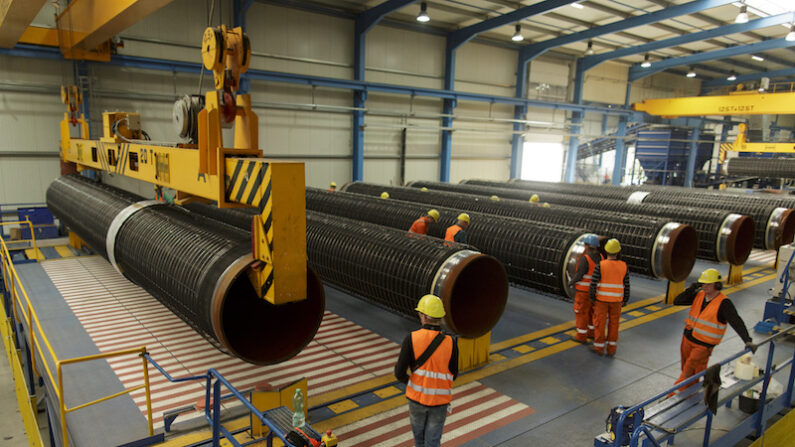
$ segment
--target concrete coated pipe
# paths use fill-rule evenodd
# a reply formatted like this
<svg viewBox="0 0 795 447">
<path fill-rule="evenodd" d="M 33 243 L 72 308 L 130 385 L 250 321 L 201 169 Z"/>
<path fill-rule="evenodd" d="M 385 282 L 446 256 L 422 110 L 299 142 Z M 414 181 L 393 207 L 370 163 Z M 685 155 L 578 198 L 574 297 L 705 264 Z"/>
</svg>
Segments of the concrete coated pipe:
<svg viewBox="0 0 795 447">
<path fill-rule="evenodd" d="M 257 296 L 245 272 L 252 262 L 250 234 L 201 216 L 194 215 L 176 206 L 144 200 L 132 194 L 100 184 L 79 176 L 66 176 L 55 180 L 47 190 L 47 206 L 70 230 L 75 232 L 97 252 L 105 257 L 129 279 L 146 290 L 221 350 L 251 363 L 261 365 L 283 362 L 295 356 L 312 340 L 321 322 L 325 307 L 324 289 L 312 270 L 307 271 L 307 298 L 302 301 L 276 306 Z"/>
<path fill-rule="evenodd" d="M 322 280 L 376 305 L 411 318 L 416 318 L 415 304 L 421 296 L 431 293 L 441 297 L 447 313 L 443 322 L 453 332 L 468 337 L 477 337 L 490 331 L 499 320 L 506 305 L 508 293 L 508 278 L 504 267 L 497 259 L 474 250 L 468 246 L 460 244 L 447 245 L 437 238 L 408 237 L 406 232 L 352 219 L 307 210 L 307 254 L 310 265 Z M 186 207 L 192 212 L 201 214 L 242 229 L 251 227 L 252 211 L 245 209 L 220 209 L 206 204 L 191 204 Z"/>
<path fill-rule="evenodd" d="M 641 216 L 652 216 L 656 218 L 663 218 L 690 225 L 698 232 L 698 245 L 697 258 L 720 262 L 726 262 L 736 265 L 744 264 L 753 249 L 754 235 L 754 222 L 751 217 L 737 214 L 729 211 L 699 207 L 658 204 L 645 204 L 641 202 L 647 193 L 638 191 L 634 193 L 626 200 L 619 200 L 551 192 L 540 193 L 540 200 L 551 204 L 584 209 L 583 212 L 616 212 Z M 518 200 L 526 202 L 535 194 L 531 190 L 464 184 L 454 184 L 441 182 L 413 181 L 408 186 L 480 196 L 497 196 L 503 200 Z"/>
</svg>

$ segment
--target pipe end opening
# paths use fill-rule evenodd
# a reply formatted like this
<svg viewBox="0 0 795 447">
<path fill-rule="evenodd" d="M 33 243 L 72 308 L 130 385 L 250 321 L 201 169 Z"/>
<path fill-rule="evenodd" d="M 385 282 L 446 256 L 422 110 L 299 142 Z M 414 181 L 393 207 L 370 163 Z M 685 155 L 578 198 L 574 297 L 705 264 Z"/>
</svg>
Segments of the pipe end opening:
<svg viewBox="0 0 795 447">
<path fill-rule="evenodd" d="M 755 227 L 753 219 L 748 216 L 742 216 L 733 222 L 730 228 L 730 233 L 726 241 L 726 247 L 727 261 L 734 265 L 741 265 L 745 263 L 749 256 L 753 248 L 755 233 Z"/>
<path fill-rule="evenodd" d="M 691 225 L 679 225 L 667 235 L 668 240 L 662 248 L 662 276 L 672 281 L 682 281 L 687 278 L 695 264 L 698 246 L 698 236 L 696 231 Z"/>
<path fill-rule="evenodd" d="M 498 322 L 505 308 L 508 295 L 508 279 L 506 271 L 502 263 L 492 256 L 479 254 L 468 257 L 451 271 L 442 288 L 442 299 L 447 313 L 445 321 L 450 329 L 465 337 L 473 338 L 481 336 L 490 331 Z"/>
</svg>

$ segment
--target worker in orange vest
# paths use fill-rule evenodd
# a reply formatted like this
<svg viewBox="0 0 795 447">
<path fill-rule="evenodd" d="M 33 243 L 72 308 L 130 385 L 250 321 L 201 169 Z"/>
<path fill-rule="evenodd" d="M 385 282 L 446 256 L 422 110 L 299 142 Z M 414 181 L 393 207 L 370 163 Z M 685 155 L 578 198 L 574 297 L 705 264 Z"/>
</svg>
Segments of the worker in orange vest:
<svg viewBox="0 0 795 447">
<path fill-rule="evenodd" d="M 628 270 L 626 263 L 618 259 L 618 255 L 621 250 L 620 242 L 616 239 L 610 239 L 605 246 L 605 250 L 608 254 L 607 259 L 603 260 L 594 268 L 589 289 L 589 296 L 594 307 L 593 311 L 594 339 L 593 349 L 596 353 L 601 355 L 606 352 L 608 356 L 613 356 L 617 348 L 618 332 L 622 306 L 628 302 L 630 294 L 630 286 Z M 605 337 L 605 327 L 607 323 L 607 337 Z"/>
<path fill-rule="evenodd" d="M 443 333 L 439 323 L 446 313 L 440 297 L 428 294 L 420 299 L 416 309 L 422 324 L 422 328 L 409 334 L 403 341 L 394 373 L 398 381 L 406 384 L 406 396 L 408 400 L 410 421 L 416 446 L 436 447 L 440 446 L 446 415 L 452 399 L 453 382 L 458 374 L 458 350 L 456 341 L 449 335 Z"/>
<path fill-rule="evenodd" d="M 599 251 L 599 241 L 597 235 L 593 234 L 587 234 L 583 239 L 585 250 L 579 258 L 576 265 L 576 269 L 569 282 L 569 287 L 575 289 L 575 295 L 573 309 L 575 314 L 576 334 L 574 340 L 581 343 L 586 342 L 588 338 L 594 338 L 593 313 L 593 307 L 589 295 L 590 286 L 593 273 L 596 267 L 604 258 Z"/>
<path fill-rule="evenodd" d="M 423 216 L 414 221 L 412 225 L 409 230 L 410 233 L 417 234 L 427 235 L 430 224 L 437 222 L 440 217 L 440 213 L 435 209 L 430 209 L 425 216 Z"/>
<path fill-rule="evenodd" d="M 756 346 L 753 342 L 742 319 L 738 314 L 732 302 L 721 292 L 722 286 L 722 276 L 718 270 L 711 268 L 702 272 L 697 282 L 686 289 L 675 298 L 674 305 L 691 305 L 689 314 L 685 321 L 685 328 L 681 344 L 681 374 L 675 385 L 706 369 L 709 358 L 715 346 L 721 342 L 728 323 L 744 342 L 746 349 L 756 352 Z"/>
<path fill-rule="evenodd" d="M 336 190 L 337 185 L 333 180 L 330 184 L 329 188 L 327 192 L 335 192 Z"/>
<path fill-rule="evenodd" d="M 455 242 L 465 244 L 467 243 L 466 232 L 465 230 L 468 226 L 470 222 L 470 216 L 466 213 L 461 213 L 457 218 L 457 223 L 451 226 L 446 229 L 445 237 L 445 241 L 451 242 Z"/>
</svg>

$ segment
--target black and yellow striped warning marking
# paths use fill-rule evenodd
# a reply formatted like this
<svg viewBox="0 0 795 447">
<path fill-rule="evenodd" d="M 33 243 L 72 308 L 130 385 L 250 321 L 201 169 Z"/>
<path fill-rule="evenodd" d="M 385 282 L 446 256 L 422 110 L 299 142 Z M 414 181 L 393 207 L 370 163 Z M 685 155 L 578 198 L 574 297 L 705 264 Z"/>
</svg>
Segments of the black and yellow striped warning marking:
<svg viewBox="0 0 795 447">
<path fill-rule="evenodd" d="M 273 230 L 272 226 L 273 220 L 273 204 L 271 194 L 271 183 L 272 173 L 270 163 L 257 160 L 249 160 L 241 159 L 236 161 L 226 186 L 226 201 L 249 205 L 257 208 L 260 212 L 261 231 L 266 237 L 269 253 L 273 253 Z M 264 297 L 273 285 L 273 267 L 272 263 L 266 263 L 261 275 L 267 279 L 262 283 L 261 293 Z"/>
</svg>

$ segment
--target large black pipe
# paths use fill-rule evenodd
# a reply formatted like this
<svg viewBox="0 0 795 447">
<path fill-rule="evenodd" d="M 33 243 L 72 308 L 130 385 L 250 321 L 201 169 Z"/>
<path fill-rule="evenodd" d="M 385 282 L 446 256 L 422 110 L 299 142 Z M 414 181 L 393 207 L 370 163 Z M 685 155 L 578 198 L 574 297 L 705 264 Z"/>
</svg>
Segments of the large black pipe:
<svg viewBox="0 0 795 447">
<path fill-rule="evenodd" d="M 560 206 L 548 208 L 539 207 L 527 202 L 513 201 L 493 201 L 488 198 L 443 191 L 424 191 L 415 188 L 401 187 L 392 187 L 357 182 L 343 186 L 343 191 L 372 195 L 379 195 L 383 191 L 389 192 L 391 198 L 453 208 L 465 211 L 472 211 L 529 220 L 535 223 L 549 223 L 581 228 L 604 236 L 618 238 L 622 245 L 622 258 L 633 272 L 645 275 L 679 281 L 684 280 L 690 272 L 695 262 L 698 243 L 696 231 L 691 226 L 665 220 L 658 220 L 617 213 L 584 212 L 580 209 Z"/>
<path fill-rule="evenodd" d="M 699 258 L 719 262 L 728 262 L 735 265 L 741 265 L 746 261 L 753 247 L 754 231 L 754 223 L 752 218 L 727 211 L 705 208 L 688 207 L 658 204 L 631 203 L 626 201 L 593 197 L 588 197 L 550 192 L 544 192 L 540 197 L 543 202 L 571 207 L 595 210 L 599 212 L 622 213 L 643 216 L 653 216 L 690 225 L 697 231 L 699 244 L 697 254 Z M 502 199 L 510 199 L 527 201 L 535 194 L 529 190 L 466 184 L 454 184 L 441 182 L 413 181 L 407 186 L 482 196 L 490 196 L 495 195 Z"/>
<path fill-rule="evenodd" d="M 429 293 L 437 294 L 443 301 L 447 314 L 444 320 L 449 330 L 467 337 L 478 337 L 492 329 L 500 319 L 507 301 L 508 291 L 508 279 L 505 269 L 497 259 L 460 244 L 446 245 L 440 239 L 410 237 L 403 231 L 374 224 L 313 211 L 308 206 L 307 217 L 307 254 L 310 265 L 322 280 L 387 309 L 411 317 L 417 316 L 415 309 L 418 298 Z M 251 211 L 245 209 L 221 210 L 211 205 L 191 204 L 186 207 L 192 212 L 202 214 L 243 229 L 250 229 Z"/>
<path fill-rule="evenodd" d="M 47 190 L 47 206 L 62 222 L 106 258 L 133 282 L 141 286 L 222 350 L 253 364 L 273 364 L 288 360 L 299 352 L 312 340 L 321 322 L 325 307 L 324 288 L 311 270 L 307 269 L 307 298 L 301 301 L 280 305 L 271 304 L 257 295 L 245 272 L 253 260 L 249 233 L 188 212 L 176 206 L 151 201 L 79 176 L 66 176 L 55 180 Z"/>
<path fill-rule="evenodd" d="M 567 287 L 566 270 L 571 268 L 585 248 L 582 241 L 587 231 L 582 229 L 549 224 L 536 224 L 517 219 L 471 212 L 472 222 L 466 231 L 469 244 L 501 261 L 507 271 L 509 280 L 515 284 L 558 296 L 572 298 L 575 293 Z M 387 226 L 400 230 L 404 235 L 417 218 L 426 214 L 430 206 L 390 199 L 386 200 L 365 195 L 340 192 L 330 193 L 307 187 L 306 194 L 306 209 Z M 442 238 L 447 227 L 454 224 L 460 211 L 442 207 L 434 207 L 441 213 L 440 221 L 430 225 L 429 236 Z"/>
<path fill-rule="evenodd" d="M 689 188 L 646 185 L 631 187 L 621 187 L 602 185 L 541 182 L 520 180 L 508 182 L 500 182 L 481 180 L 465 180 L 465 184 L 514 188 L 528 190 L 541 194 L 547 192 L 554 192 L 584 196 L 607 198 L 635 203 L 659 204 L 722 210 L 752 217 L 755 224 L 754 247 L 762 249 L 777 249 L 782 245 L 792 242 L 795 234 L 795 216 L 791 199 L 768 197 L 759 194 L 753 195 L 727 194 Z"/>
<path fill-rule="evenodd" d="M 795 158 L 769 158 L 747 157 L 736 157 L 725 160 L 726 172 L 730 177 L 749 176 L 764 178 L 780 179 L 784 178 L 789 179 L 795 178 Z"/>
</svg>

